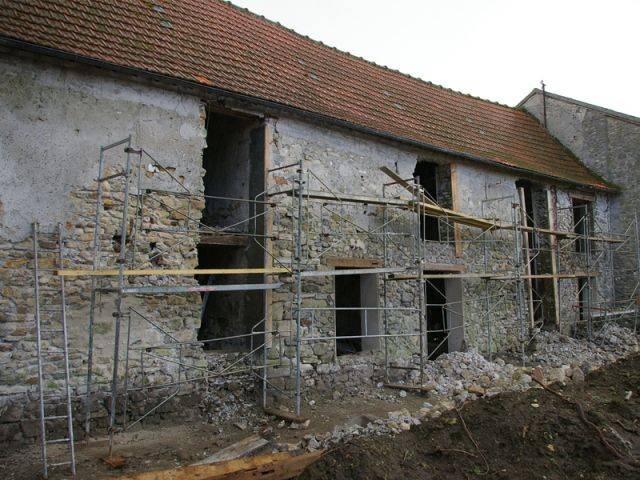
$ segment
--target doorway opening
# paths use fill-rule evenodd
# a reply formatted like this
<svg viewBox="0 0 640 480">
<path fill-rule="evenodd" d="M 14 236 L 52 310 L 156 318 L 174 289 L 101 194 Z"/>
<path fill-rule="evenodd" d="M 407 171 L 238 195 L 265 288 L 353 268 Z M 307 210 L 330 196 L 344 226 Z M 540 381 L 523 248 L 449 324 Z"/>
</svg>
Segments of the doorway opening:
<svg viewBox="0 0 640 480">
<path fill-rule="evenodd" d="M 207 116 L 207 145 L 203 152 L 204 183 L 205 203 L 202 213 L 200 241 L 198 248 L 198 269 L 218 268 L 233 269 L 260 268 L 264 266 L 264 252 L 252 239 L 253 234 L 261 235 L 264 231 L 262 206 L 251 202 L 254 197 L 264 191 L 265 180 L 264 165 L 264 126 L 260 119 L 234 113 L 209 110 Z M 263 283 L 263 276 L 258 274 L 242 274 L 238 275 L 196 275 L 198 282 L 202 285 L 223 285 L 228 290 L 204 293 L 202 297 L 201 323 L 198 336 L 206 349 L 246 350 L 250 346 L 251 338 L 245 335 L 264 317 L 264 291 L 246 289 L 247 284 Z M 205 340 L 224 339 L 210 343 Z M 232 336 L 241 336 L 233 339 L 225 339 Z"/>
<path fill-rule="evenodd" d="M 448 338 L 447 303 L 445 279 L 428 279 L 425 285 L 426 320 L 427 336 L 427 350 L 430 359 L 434 359 L 444 353 L 448 353 Z"/>
<path fill-rule="evenodd" d="M 580 277 L 582 278 L 578 278 L 578 317 L 581 324 L 587 320 L 586 314 L 588 306 L 589 285 L 586 278 Z"/>
<path fill-rule="evenodd" d="M 526 281 L 531 287 L 530 292 L 533 309 L 533 318 L 535 322 L 546 328 L 555 328 L 556 324 L 555 317 L 555 301 L 553 278 L 536 278 L 537 275 L 553 273 L 552 266 L 552 256 L 551 243 L 548 235 L 540 235 L 532 230 L 523 233 L 523 248 L 528 247 L 528 251 L 524 251 L 525 257 L 529 261 L 530 273 L 534 278 Z M 527 180 L 517 180 L 516 185 L 521 205 L 526 221 L 526 227 L 539 228 L 551 228 L 549 213 L 550 206 L 547 189 Z"/>
<path fill-rule="evenodd" d="M 452 278 L 448 279 L 440 278 L 427 278 L 425 284 L 426 341 L 428 358 L 432 360 L 445 353 L 462 350 L 464 343 L 462 284 L 460 279 Z M 446 273 L 448 272 L 424 271 L 425 275 Z"/>
<path fill-rule="evenodd" d="M 351 337 L 336 340 L 336 352 L 338 356 L 354 354 L 379 348 L 379 338 L 367 336 L 379 334 L 378 309 L 377 278 L 376 274 L 349 274 L 349 275 L 335 275 L 335 300 L 336 312 L 335 316 L 336 337 Z"/>
</svg>

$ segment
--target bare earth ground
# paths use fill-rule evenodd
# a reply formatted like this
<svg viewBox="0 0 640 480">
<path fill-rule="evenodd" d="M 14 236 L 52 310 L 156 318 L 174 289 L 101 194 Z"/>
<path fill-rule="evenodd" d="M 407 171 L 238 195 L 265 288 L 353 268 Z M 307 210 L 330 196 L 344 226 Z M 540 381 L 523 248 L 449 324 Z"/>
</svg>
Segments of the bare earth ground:
<svg viewBox="0 0 640 480">
<path fill-rule="evenodd" d="M 582 421 L 575 406 L 540 388 L 518 393 L 509 393 L 469 403 L 459 411 L 471 435 L 466 433 L 457 412 L 452 410 L 435 419 L 394 437 L 359 438 L 330 452 L 301 476 L 306 480 L 337 479 L 487 479 L 640 479 L 640 460 L 640 355 L 635 355 L 589 375 L 584 383 L 574 383 L 565 388 L 555 385 L 551 387 L 583 405 L 587 419 L 601 429 L 606 441 L 625 457 L 625 461 L 618 459 L 602 442 L 594 428 Z M 633 392 L 627 401 L 625 392 Z"/>
<path fill-rule="evenodd" d="M 139 428 L 117 435 L 113 453 L 124 457 L 126 461 L 122 468 L 113 470 L 102 461 L 108 452 L 106 437 L 95 439 L 88 445 L 80 441 L 76 447 L 78 478 L 96 480 L 116 477 L 126 474 L 188 465 L 203 459 L 221 449 L 252 434 L 251 429 L 241 430 L 236 426 L 237 420 L 223 424 L 212 424 L 189 416 L 184 422 L 178 420 L 149 422 Z M 386 418 L 387 412 L 403 407 L 412 410 L 418 410 L 424 401 L 423 397 L 408 395 L 403 399 L 395 392 L 390 396 L 396 400 L 392 403 L 367 394 L 341 397 L 338 401 L 331 398 L 318 398 L 315 408 L 311 409 L 307 406 L 303 413 L 312 419 L 309 428 L 301 430 L 278 426 L 281 421 L 264 419 L 264 424 L 257 433 L 272 441 L 271 445 L 297 443 L 307 434 L 331 431 L 335 425 L 343 424 L 353 417 L 365 413 Z M 0 480 L 36 479 L 41 477 L 40 447 L 34 445 L 10 451 L 0 451 Z M 50 474 L 50 479 L 55 480 L 70 478 L 67 467 L 61 467 Z M 61 446 L 54 450 L 50 462 L 67 461 Z M 256 408 L 256 414 L 262 416 L 261 410 Z"/>
<path fill-rule="evenodd" d="M 597 479 L 640 478 L 640 467 L 619 460 L 604 446 L 594 430 L 581 420 L 574 406 L 538 387 L 524 392 L 506 393 L 490 398 L 467 403 L 460 411 L 471 434 L 481 451 L 476 448 L 465 431 L 455 409 L 395 436 L 378 436 L 356 439 L 331 451 L 303 475 L 305 479 L 466 479 L 478 478 L 507 479 Z M 122 469 L 112 470 L 100 460 L 108 453 L 104 437 L 78 447 L 78 478 L 104 479 L 126 474 L 191 464 L 252 433 L 251 429 L 241 430 L 233 424 L 211 424 L 191 419 L 144 425 L 136 430 L 118 435 L 114 453 L 127 459 Z M 584 383 L 573 383 L 568 387 L 551 387 L 582 404 L 589 420 L 604 430 L 605 438 L 627 458 L 640 458 L 640 355 L 635 355 L 589 375 Z M 336 399 L 328 398 L 318 399 L 316 407 L 306 412 L 313 419 L 310 428 L 302 430 L 279 427 L 279 421 L 265 420 L 257 432 L 272 441 L 272 445 L 299 442 L 306 434 L 327 432 L 361 414 L 385 417 L 387 412 L 404 408 L 414 411 L 420 408 L 426 397 L 410 395 L 383 399 L 368 394 L 356 395 Z M 0 452 L 0 479 L 39 479 L 41 470 L 38 446 Z M 50 478 L 57 480 L 70 477 L 66 470 L 54 471 Z M 53 461 L 65 459 L 62 455 L 54 456 Z M 630 390 L 632 394 L 628 401 L 624 395 Z"/>
</svg>

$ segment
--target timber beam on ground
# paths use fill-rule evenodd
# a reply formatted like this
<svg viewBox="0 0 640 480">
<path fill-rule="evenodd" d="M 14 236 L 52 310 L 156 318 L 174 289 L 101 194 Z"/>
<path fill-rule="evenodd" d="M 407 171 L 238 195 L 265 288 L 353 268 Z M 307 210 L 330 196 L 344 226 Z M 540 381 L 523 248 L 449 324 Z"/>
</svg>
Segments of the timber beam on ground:
<svg viewBox="0 0 640 480">
<path fill-rule="evenodd" d="M 264 407 L 264 412 L 268 415 L 274 416 L 283 420 L 295 423 L 304 423 L 309 420 L 307 417 L 300 416 L 286 411 L 281 410 L 276 408 Z"/>
<path fill-rule="evenodd" d="M 433 392 L 434 388 L 429 386 L 417 385 L 395 384 L 384 384 L 384 387 L 392 389 L 402 390 L 414 392 L 424 393 L 428 393 Z"/>
<path fill-rule="evenodd" d="M 243 269 L 126 269 L 121 274 L 125 276 L 182 276 L 205 275 L 249 275 L 253 274 L 274 275 L 292 273 L 288 268 L 245 268 Z M 119 269 L 99 269 L 95 270 L 87 269 L 61 269 L 55 271 L 55 275 L 68 277 L 89 276 L 119 276 L 121 273 Z"/>
<path fill-rule="evenodd" d="M 122 476 L 118 480 L 248 480 L 252 479 L 271 480 L 284 480 L 298 477 L 310 464 L 317 460 L 325 453 L 324 449 L 311 452 L 298 454 L 287 452 L 281 452 L 236 459 L 205 465 L 196 465 Z"/>
</svg>

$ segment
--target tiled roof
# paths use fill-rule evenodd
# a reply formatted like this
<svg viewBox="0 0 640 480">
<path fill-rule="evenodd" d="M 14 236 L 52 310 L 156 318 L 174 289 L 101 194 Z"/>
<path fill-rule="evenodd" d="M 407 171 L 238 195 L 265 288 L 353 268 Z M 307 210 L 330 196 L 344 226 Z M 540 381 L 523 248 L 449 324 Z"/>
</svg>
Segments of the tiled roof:
<svg viewBox="0 0 640 480">
<path fill-rule="evenodd" d="M 0 0 L 0 36 L 118 65 L 182 79 L 269 101 L 325 116 L 379 133 L 556 178 L 599 188 L 608 188 L 607 184 L 589 170 L 524 111 L 458 93 L 379 66 L 316 42 L 231 4 L 216 0 Z"/>
</svg>

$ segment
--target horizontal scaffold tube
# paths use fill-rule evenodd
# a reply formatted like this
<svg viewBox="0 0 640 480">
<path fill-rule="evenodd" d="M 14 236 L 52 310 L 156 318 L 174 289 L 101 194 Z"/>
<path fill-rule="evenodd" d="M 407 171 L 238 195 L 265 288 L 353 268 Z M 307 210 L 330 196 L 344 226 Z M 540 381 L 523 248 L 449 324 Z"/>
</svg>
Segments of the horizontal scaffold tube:
<svg viewBox="0 0 640 480">
<path fill-rule="evenodd" d="M 274 275 L 279 274 L 292 273 L 287 268 L 246 268 L 244 269 L 151 269 L 125 270 L 121 273 L 125 276 L 181 276 L 204 275 L 230 275 L 259 274 Z M 59 276 L 75 277 L 80 276 L 116 276 L 120 275 L 120 271 L 116 269 L 93 270 L 89 269 L 63 269 L 56 270 L 55 274 Z"/>
<path fill-rule="evenodd" d="M 122 293 L 127 294 L 169 294 L 180 293 L 203 292 L 241 291 L 258 290 L 267 290 L 276 289 L 282 286 L 282 283 L 272 283 L 270 284 L 239 284 L 219 285 L 179 286 L 153 286 L 131 287 L 126 287 L 122 289 Z"/>
</svg>

